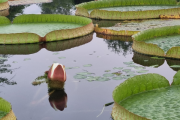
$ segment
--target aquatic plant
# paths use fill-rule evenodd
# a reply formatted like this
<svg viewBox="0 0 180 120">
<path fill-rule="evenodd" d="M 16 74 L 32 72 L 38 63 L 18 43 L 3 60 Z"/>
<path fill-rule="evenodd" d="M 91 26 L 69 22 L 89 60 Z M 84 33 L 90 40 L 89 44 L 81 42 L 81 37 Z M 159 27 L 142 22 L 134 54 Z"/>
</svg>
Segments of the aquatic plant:
<svg viewBox="0 0 180 120">
<path fill-rule="evenodd" d="M 0 97 L 0 119 L 3 120 L 16 120 L 16 117 L 12 110 L 11 105 L 9 102 Z"/>
<path fill-rule="evenodd" d="M 178 5 L 179 3 L 175 0 L 97 0 L 99 1 L 95 1 L 87 2 L 76 5 L 76 15 L 82 16 L 99 19 L 121 20 L 134 19 L 140 19 L 155 18 L 159 18 L 159 15 L 177 15 L 179 14 L 178 10 L 179 11 Z M 124 7 L 127 6 L 169 6 L 169 8 L 163 9 L 160 8 L 155 10 L 147 10 L 141 11 L 143 10 L 135 11 L 114 11 L 115 7 Z M 113 9 L 109 11 L 103 8 L 111 8 Z M 92 12 L 90 11 L 90 15 L 88 10 L 93 10 L 92 11 Z M 174 7 L 174 8 L 172 7 L 173 5 Z"/>
<path fill-rule="evenodd" d="M 170 58 L 175 58 L 179 59 L 180 57 L 179 53 L 180 49 L 180 47 L 173 47 L 167 51 L 166 55 L 164 51 L 165 50 L 163 50 L 158 46 L 155 44 L 150 43 L 146 43 L 146 39 L 147 40 L 158 37 L 174 35 L 180 34 L 179 30 L 180 28 L 180 26 L 168 26 L 166 27 L 158 28 L 146 30 L 138 33 L 132 36 L 133 40 L 133 45 L 132 47 L 134 51 L 145 54 L 150 55 L 165 57 Z"/>
<path fill-rule="evenodd" d="M 10 20 L 4 17 L 0 17 L 0 21 L 2 21 L 0 24 L 2 25 L 1 28 L 2 29 L 0 33 L 0 44 L 13 44 L 32 43 L 43 42 L 60 40 L 69 39 L 78 37 L 86 35 L 94 31 L 94 26 L 91 19 L 76 16 L 64 15 L 57 15 L 43 14 L 41 15 L 21 15 L 15 18 L 12 25 L 11 23 L 10 25 Z M 52 31 L 46 34 L 45 32 L 43 31 L 47 29 L 42 29 L 44 30 L 40 32 L 44 34 L 42 34 L 38 33 L 39 30 L 37 29 L 38 31 L 34 31 L 26 29 L 28 24 L 30 28 L 31 27 L 35 24 L 37 24 L 35 26 L 39 25 L 43 27 L 45 27 L 49 24 L 55 25 L 52 29 L 54 29 Z M 64 25 L 64 27 L 60 28 L 53 28 L 56 27 L 57 27 L 57 25 Z M 19 31 L 20 32 L 17 31 L 15 32 L 11 30 L 16 28 L 17 26 Z M 7 30 L 9 31 L 6 31 L 6 24 L 10 29 Z M 68 25 L 71 24 L 71 26 Z M 72 27 L 73 29 L 70 28 Z"/>
<path fill-rule="evenodd" d="M 6 45 L 0 45 L 0 54 L 9 54 L 13 55 L 20 54 L 32 54 L 37 52 L 44 48 L 48 50 L 49 51 L 61 51 L 69 49 L 75 47 L 85 44 L 89 42 L 93 39 L 93 33 L 90 33 L 90 34 L 76 38 L 75 38 L 68 40 L 57 41 L 49 42 L 42 43 L 42 41 L 39 45 L 39 43 L 31 44 L 22 44 Z"/>
<path fill-rule="evenodd" d="M 145 74 L 136 76 L 128 79 L 115 88 L 113 92 L 114 106 L 112 112 L 112 116 L 114 120 L 135 120 L 133 119 L 142 120 L 147 120 L 151 119 L 155 120 L 164 119 L 175 119 L 180 115 L 172 110 L 180 108 L 179 107 L 179 102 L 176 102 L 179 100 L 179 96 L 180 78 L 179 80 L 180 71 L 178 71 L 175 75 L 172 83 L 171 86 L 166 78 L 160 75 L 156 74 Z M 168 111 L 161 110 L 162 108 L 164 109 L 168 108 Z M 174 107 L 169 107 L 169 106 L 173 106 Z M 168 115 L 164 115 L 167 114 L 168 112 Z"/>
</svg>

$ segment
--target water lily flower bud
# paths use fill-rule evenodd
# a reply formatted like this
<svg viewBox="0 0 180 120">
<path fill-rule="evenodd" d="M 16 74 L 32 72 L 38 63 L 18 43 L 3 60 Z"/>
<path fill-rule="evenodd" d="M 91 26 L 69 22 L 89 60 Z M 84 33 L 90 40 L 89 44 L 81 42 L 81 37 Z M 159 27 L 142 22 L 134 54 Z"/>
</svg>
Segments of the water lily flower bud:
<svg viewBox="0 0 180 120">
<path fill-rule="evenodd" d="M 65 66 L 61 64 L 57 63 L 53 63 L 53 64 L 48 72 L 48 79 L 52 81 L 56 81 L 65 82 L 66 81 L 66 77 Z"/>
</svg>

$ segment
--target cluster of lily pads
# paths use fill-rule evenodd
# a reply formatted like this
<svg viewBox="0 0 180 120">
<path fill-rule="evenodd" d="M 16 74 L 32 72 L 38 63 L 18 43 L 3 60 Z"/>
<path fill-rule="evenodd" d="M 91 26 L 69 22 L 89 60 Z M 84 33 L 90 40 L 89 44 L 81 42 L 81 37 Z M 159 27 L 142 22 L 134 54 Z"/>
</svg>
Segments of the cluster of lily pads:
<svg viewBox="0 0 180 120">
<path fill-rule="evenodd" d="M 78 73 L 75 76 L 74 74 L 74 79 L 84 79 L 90 82 L 93 81 L 108 81 L 112 79 L 113 80 L 122 80 L 127 79 L 131 77 L 138 75 L 136 74 L 141 74 L 149 72 L 148 71 L 145 66 L 140 66 L 131 61 L 129 62 L 123 62 L 126 66 L 125 68 L 121 67 L 115 67 L 111 69 L 113 70 L 107 70 L 103 71 L 105 72 L 102 76 L 98 76 L 94 73 L 90 72 L 86 70 L 83 71 Z M 67 67 L 66 70 L 71 69 L 76 69 L 81 67 Z M 83 67 L 90 67 L 93 65 L 91 64 L 85 64 L 87 65 L 83 65 Z M 156 66 L 151 66 L 154 67 Z"/>
</svg>

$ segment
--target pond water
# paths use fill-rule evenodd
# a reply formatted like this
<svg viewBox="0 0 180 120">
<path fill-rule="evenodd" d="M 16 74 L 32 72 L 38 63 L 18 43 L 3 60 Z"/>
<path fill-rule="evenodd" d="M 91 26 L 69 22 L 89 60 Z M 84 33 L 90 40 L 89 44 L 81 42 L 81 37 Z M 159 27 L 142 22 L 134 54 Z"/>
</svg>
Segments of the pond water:
<svg viewBox="0 0 180 120">
<path fill-rule="evenodd" d="M 147 73 L 157 73 L 166 77 L 171 84 L 174 75 L 178 69 L 173 69 L 169 66 L 180 64 L 179 60 L 154 59 L 148 56 L 141 55 L 133 52 L 132 47 L 132 41 L 130 38 L 122 37 L 112 37 L 100 35 L 93 33 L 87 37 L 74 39 L 72 40 L 37 44 L 17 45 L 0 45 L 0 71 L 1 75 L 0 80 L 0 96 L 9 101 L 12 105 L 13 110 L 18 120 L 58 120 L 56 119 L 69 120 L 111 120 L 112 105 L 105 108 L 104 112 L 98 117 L 104 105 L 105 104 L 113 101 L 112 94 L 114 88 L 125 80 L 132 73 L 136 75 Z M 67 94 L 67 107 L 62 111 L 56 111 L 51 106 L 49 101 L 48 88 L 46 83 L 42 83 L 41 85 L 33 86 L 32 83 L 38 76 L 42 76 L 50 67 L 55 61 L 66 66 L 66 68 L 67 80 L 64 87 L 66 92 L 63 95 Z M 42 4 L 34 4 L 26 6 L 18 6 L 10 8 L 10 15 L 7 17 L 12 20 L 16 16 L 22 14 L 56 14 L 60 13 L 69 14 L 74 14 L 75 6 L 74 8 L 75 3 L 71 0 L 54 0 L 54 3 Z M 77 73 L 88 72 L 97 77 L 99 76 L 103 77 L 105 73 L 108 77 L 108 81 L 100 80 L 75 79 L 74 77 Z M 123 73 L 123 79 L 113 79 L 111 74 L 108 73 Z M 156 68 L 152 67 L 154 64 Z"/>
</svg>

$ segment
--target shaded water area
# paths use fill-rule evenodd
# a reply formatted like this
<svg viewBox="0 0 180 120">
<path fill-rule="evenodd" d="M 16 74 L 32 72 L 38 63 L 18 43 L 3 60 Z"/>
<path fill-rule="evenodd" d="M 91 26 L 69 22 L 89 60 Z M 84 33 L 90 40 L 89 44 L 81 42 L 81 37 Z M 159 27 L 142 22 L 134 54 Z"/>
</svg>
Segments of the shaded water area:
<svg viewBox="0 0 180 120">
<path fill-rule="evenodd" d="M 13 110 L 18 120 L 58 120 L 56 119 L 69 120 L 111 120 L 112 105 L 105 108 L 104 112 L 98 117 L 104 105 L 105 104 L 113 101 L 112 97 L 112 93 L 115 87 L 131 76 L 133 74 L 138 75 L 146 73 L 157 73 L 167 78 L 171 84 L 174 75 L 178 69 L 172 68 L 170 66 L 180 64 L 180 60 L 162 59 L 154 59 L 149 56 L 142 55 L 137 53 L 134 53 L 131 47 L 132 46 L 132 42 L 131 38 L 115 36 L 106 36 L 99 34 L 93 33 L 86 36 L 70 40 L 45 43 L 36 44 L 14 45 L 0 45 L 0 96 L 9 101 L 12 105 Z M 61 93 L 62 97 L 67 95 L 67 107 L 62 111 L 56 111 L 50 104 L 51 99 L 49 98 L 48 91 L 48 87 L 46 83 L 42 83 L 41 85 L 33 86 L 32 83 L 38 76 L 42 76 L 55 61 L 66 66 L 67 80 L 65 84 L 65 91 Z M 75 12 L 75 4 L 85 1 L 61 0 L 55 0 L 51 3 L 41 4 L 35 4 L 23 6 L 15 6 L 10 8 L 8 18 L 12 20 L 16 16 L 23 14 L 68 14 L 73 15 Z M 99 79 L 75 79 L 74 76 L 78 73 L 87 72 L 87 71 L 96 77 L 101 76 L 108 76 L 109 80 Z M 120 21 L 111 22 L 107 21 L 94 21 L 94 23 L 98 23 L 105 27 L 110 26 L 107 24 L 112 24 L 112 26 Z M 114 78 L 109 73 L 122 73 L 123 78 L 112 79 Z M 149 67 L 157 64 L 157 68 Z"/>
</svg>

